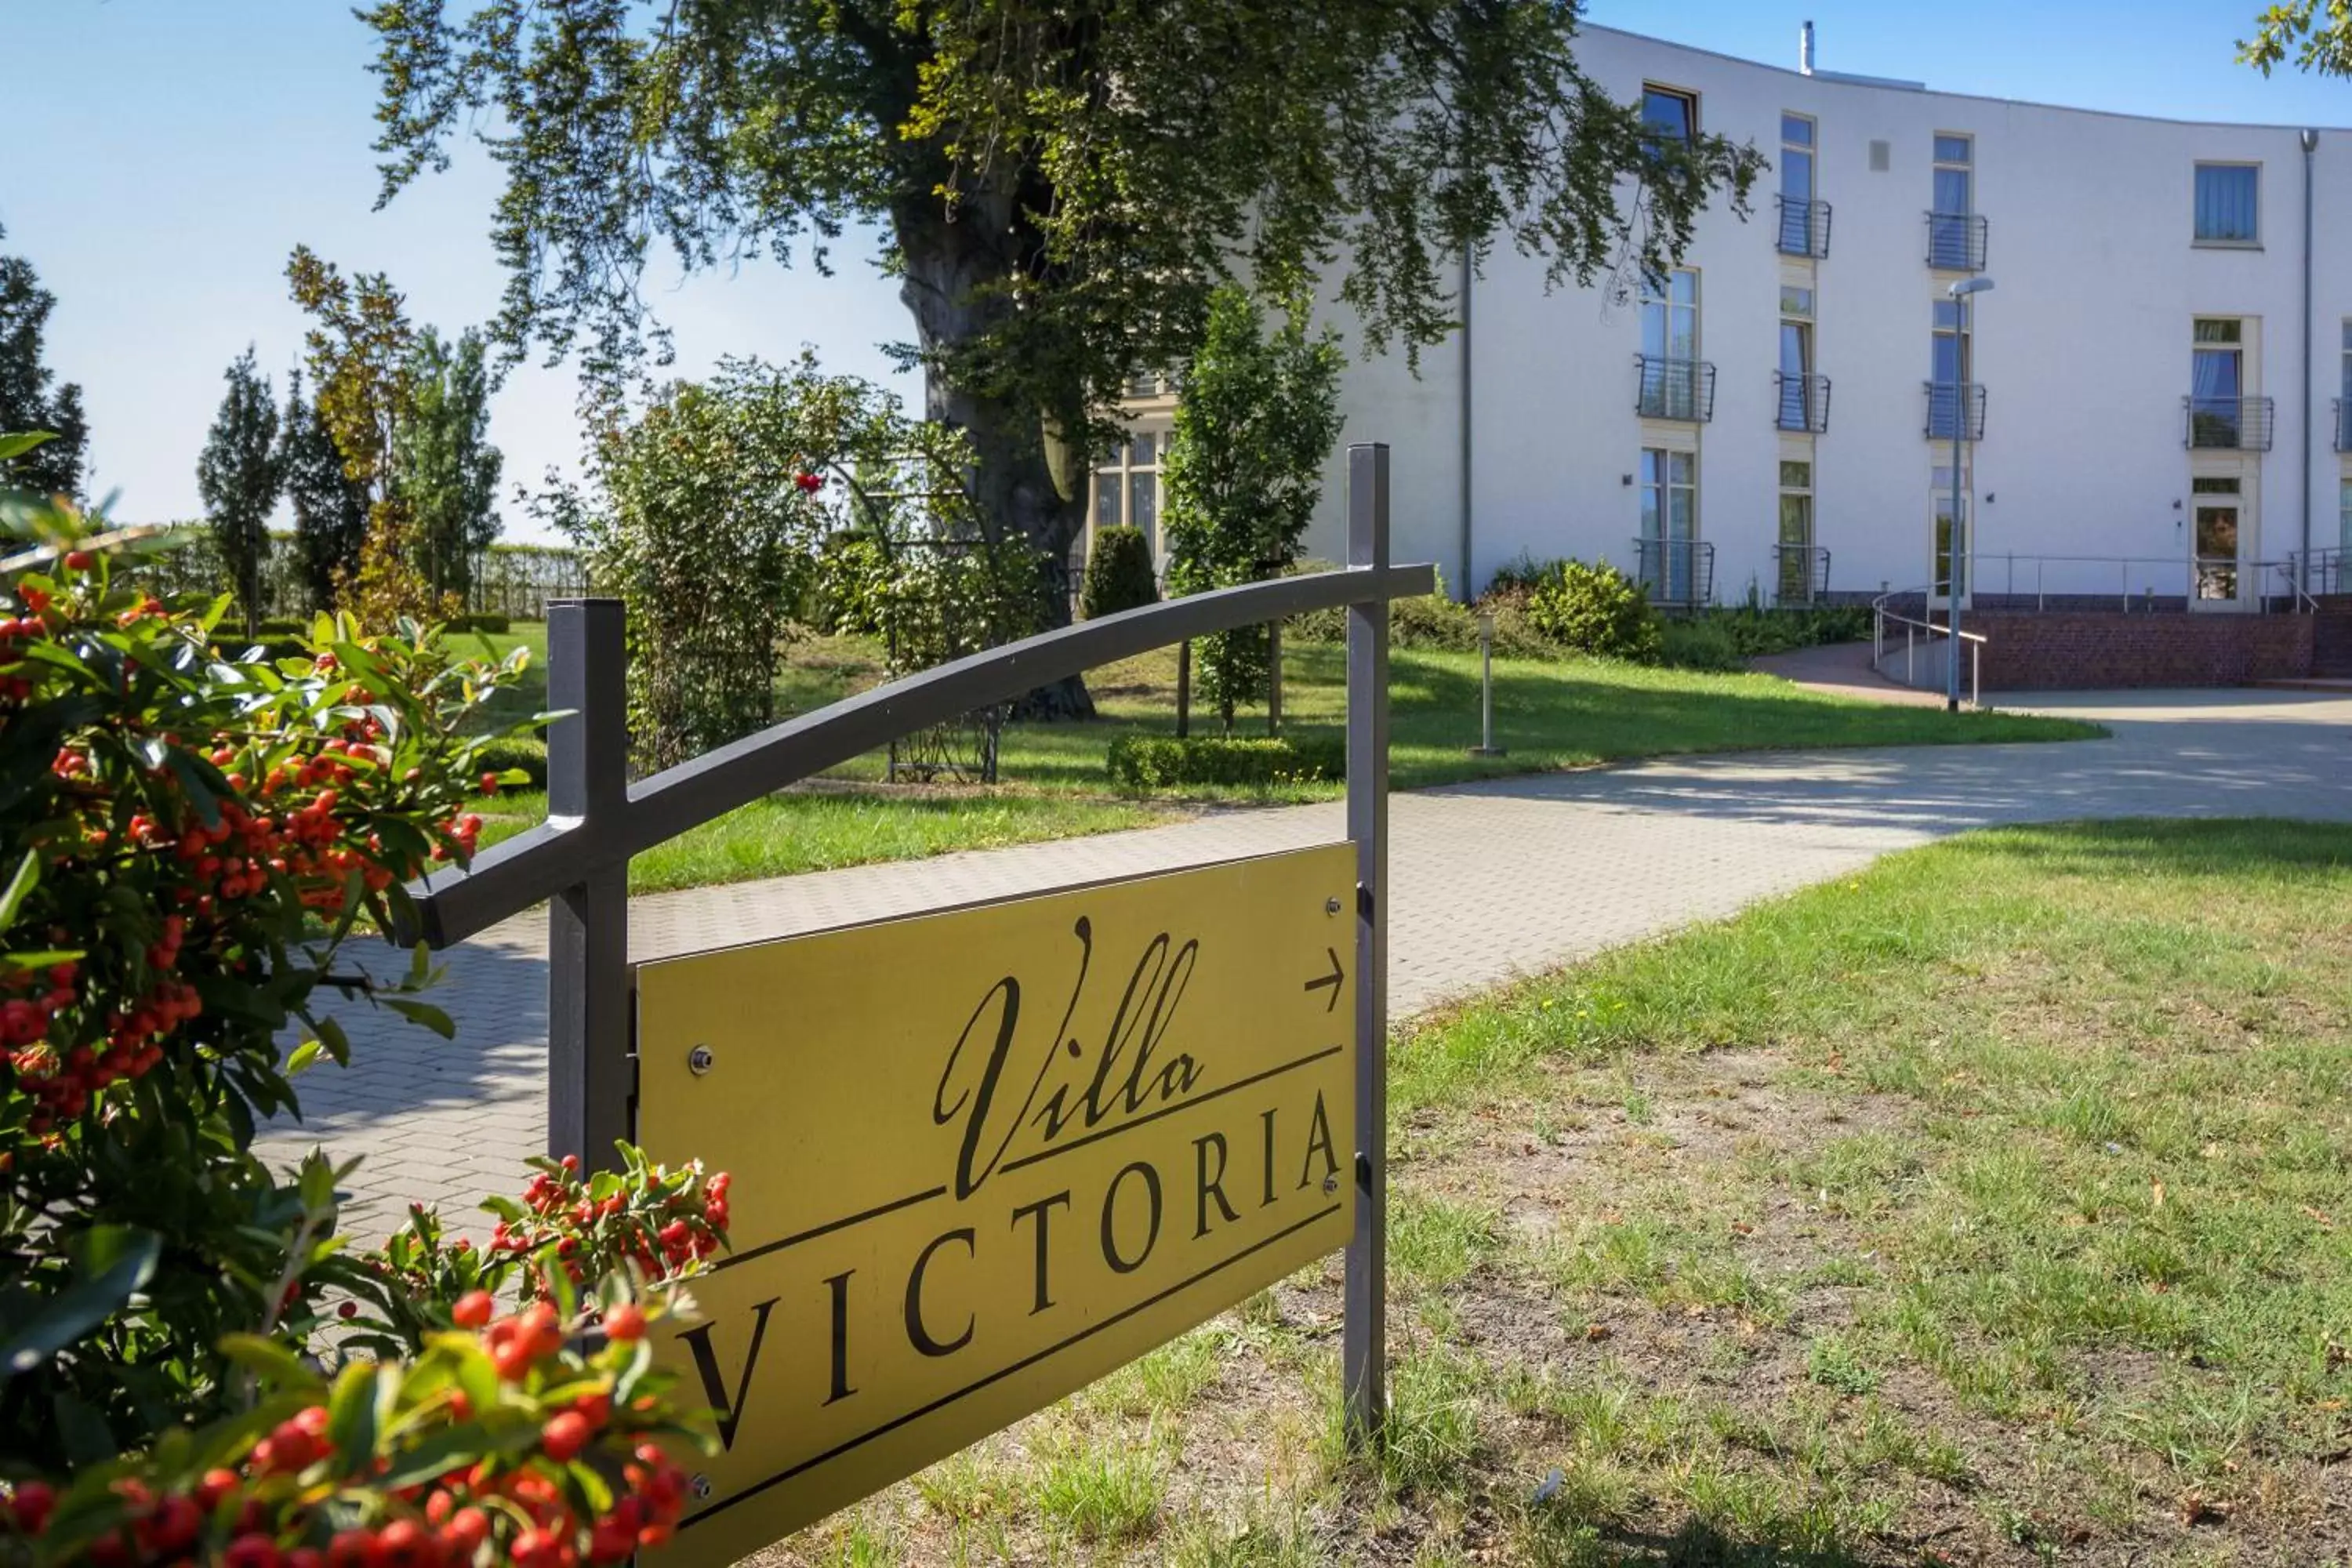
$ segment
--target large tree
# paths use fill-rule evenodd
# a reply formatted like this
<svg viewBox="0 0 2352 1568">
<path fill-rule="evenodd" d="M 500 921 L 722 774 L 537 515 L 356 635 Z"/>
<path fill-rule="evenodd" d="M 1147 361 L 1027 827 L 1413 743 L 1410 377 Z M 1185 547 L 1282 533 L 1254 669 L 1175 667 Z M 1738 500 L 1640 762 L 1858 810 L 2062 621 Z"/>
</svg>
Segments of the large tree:
<svg viewBox="0 0 2352 1568">
<path fill-rule="evenodd" d="M 54 374 L 43 362 L 45 331 L 56 299 L 40 286 L 32 265 L 21 258 L 0 257 L 0 434 L 49 431 L 55 437 L 12 459 L 0 460 L 0 482 L 44 494 L 77 497 L 81 493 L 87 430 L 78 384 L 54 384 Z"/>
<path fill-rule="evenodd" d="M 244 609 L 248 636 L 257 634 L 262 613 L 263 565 L 268 545 L 268 524 L 282 489 L 284 465 L 278 438 L 278 417 L 268 379 L 258 372 L 254 350 L 249 346 L 225 373 L 228 387 L 198 460 L 198 485 L 216 549 L 234 583 Z"/>
<path fill-rule="evenodd" d="M 467 593 L 475 563 L 500 532 L 495 496 L 502 469 L 502 454 L 488 441 L 489 380 L 484 340 L 478 331 L 467 330 L 453 345 L 430 326 L 419 332 L 410 359 L 411 414 L 394 441 L 394 462 L 396 488 L 407 508 L 415 565 L 435 595 Z"/>
<path fill-rule="evenodd" d="M 651 327 L 639 281 L 650 247 L 666 243 L 689 268 L 805 250 L 817 264 L 849 226 L 877 226 L 912 319 L 931 414 L 968 433 L 982 507 L 1062 571 L 1082 518 L 1087 454 L 1116 432 L 1110 412 L 1131 374 L 1181 363 L 1198 340 L 1211 288 L 1239 275 L 1282 297 L 1333 275 L 1371 348 L 1433 344 L 1451 327 L 1458 264 L 1504 243 L 1548 258 L 1553 279 L 1584 281 L 1620 263 L 1654 268 L 1681 249 L 1707 195 L 1725 187 L 1741 203 L 1761 160 L 1719 138 L 1662 139 L 1578 68 L 1574 0 L 1345 0 L 1316 5 L 1234 5 L 1231 0 L 381 0 L 362 14 L 377 33 L 384 197 L 447 160 L 450 140 L 474 127 L 507 176 L 491 238 L 509 274 L 499 332 L 509 346 L 584 347 L 592 370 L 617 373 Z"/>
<path fill-rule="evenodd" d="M 2267 74 L 2292 53 L 2298 68 L 2339 77 L 2352 77 L 2352 6 L 2342 0 L 2331 0 L 2323 7 L 2319 0 L 2288 0 L 2265 8 L 2256 18 L 2255 36 L 2239 44 L 2239 58 Z"/>
<path fill-rule="evenodd" d="M 301 373 L 294 371 L 286 408 L 279 423 L 281 468 L 286 494 L 293 510 L 304 578 L 315 608 L 335 605 L 341 584 L 356 574 L 368 526 L 370 496 L 367 485 L 350 477 L 332 434 L 318 409 L 304 397 Z"/>
</svg>

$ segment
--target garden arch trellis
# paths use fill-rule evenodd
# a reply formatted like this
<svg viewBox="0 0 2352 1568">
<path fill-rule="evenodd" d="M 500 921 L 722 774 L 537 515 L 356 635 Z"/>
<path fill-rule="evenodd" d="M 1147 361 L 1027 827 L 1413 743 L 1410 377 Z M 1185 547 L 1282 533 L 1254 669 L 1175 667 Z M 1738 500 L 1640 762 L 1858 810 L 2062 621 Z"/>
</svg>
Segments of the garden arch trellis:
<svg viewBox="0 0 2352 1568">
<path fill-rule="evenodd" d="M 589 598 L 553 603 L 549 623 L 551 708 L 566 714 L 549 729 L 548 821 L 479 855 L 468 868 L 431 877 L 415 889 L 416 924 L 401 940 L 445 949 L 543 900 L 549 901 L 549 1150 L 599 1164 L 632 1131 L 635 1065 L 626 888 L 629 857 L 772 792 L 918 731 L 1107 663 L 1199 637 L 1323 609 L 1347 609 L 1347 823 L 1355 855 L 1356 1221 L 1345 1259 L 1343 1371 L 1349 1426 L 1360 1436 L 1376 1434 L 1384 1406 L 1384 1190 L 1389 600 L 1434 592 L 1434 566 L 1391 564 L 1388 447 L 1360 443 L 1348 451 L 1348 565 L 1339 571 L 1252 583 L 1124 612 L 988 649 L 802 716 L 631 784 L 627 777 L 625 626 L 619 601 Z"/>
</svg>

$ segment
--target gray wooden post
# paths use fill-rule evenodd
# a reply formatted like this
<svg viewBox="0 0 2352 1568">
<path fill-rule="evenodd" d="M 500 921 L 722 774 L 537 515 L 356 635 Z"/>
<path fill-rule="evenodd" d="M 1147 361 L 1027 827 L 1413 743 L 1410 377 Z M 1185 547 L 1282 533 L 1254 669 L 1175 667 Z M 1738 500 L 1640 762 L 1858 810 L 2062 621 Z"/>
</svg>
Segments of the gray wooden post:
<svg viewBox="0 0 2352 1568">
<path fill-rule="evenodd" d="M 1282 622 L 1277 619 L 1268 624 L 1270 666 L 1267 725 L 1269 736 L 1276 736 L 1280 732 L 1283 696 L 1283 658 Z"/>
<path fill-rule="evenodd" d="M 630 978 L 627 963 L 627 866 L 625 858 L 558 890 L 549 911 L 549 1067 L 548 1144 L 551 1155 L 576 1154 L 589 1170 L 616 1165 L 614 1141 L 628 1137 L 634 1086 Z M 550 819 L 577 818 L 593 839 L 600 824 L 616 830 L 626 804 L 627 763 L 625 622 L 622 601 L 599 598 L 551 601 L 548 611 L 550 710 L 569 713 L 548 729 L 548 805 Z"/>
<path fill-rule="evenodd" d="M 1349 606 L 1347 626 L 1347 799 L 1349 831 L 1357 851 L 1356 1029 L 1358 1068 L 1355 1100 L 1357 1203 L 1353 1236 L 1345 1252 L 1343 1374 L 1346 1428 L 1353 1443 L 1369 1446 L 1379 1440 L 1385 1415 L 1385 1321 L 1386 924 L 1389 605 L 1369 594 Z M 1349 566 L 1386 570 L 1390 556 L 1389 449 L 1385 444 L 1353 444 L 1348 451 Z"/>
</svg>

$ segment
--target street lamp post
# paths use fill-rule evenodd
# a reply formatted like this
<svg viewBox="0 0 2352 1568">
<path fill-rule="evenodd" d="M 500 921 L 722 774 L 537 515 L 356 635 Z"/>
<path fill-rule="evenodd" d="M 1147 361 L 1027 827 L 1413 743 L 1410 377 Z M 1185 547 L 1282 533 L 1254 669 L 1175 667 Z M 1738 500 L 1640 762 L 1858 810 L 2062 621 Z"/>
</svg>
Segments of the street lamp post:
<svg viewBox="0 0 2352 1568">
<path fill-rule="evenodd" d="M 1979 276 L 1954 282 L 1948 290 L 1958 311 L 1953 357 L 1952 416 L 1954 426 L 1952 501 L 1947 546 L 1948 646 L 1948 711 L 1956 712 L 1959 710 L 1960 609 L 1964 566 L 1963 479 L 1969 437 L 1966 396 L 1971 353 L 1971 296 L 1992 289 L 1994 283 L 1990 278 Z"/>
</svg>

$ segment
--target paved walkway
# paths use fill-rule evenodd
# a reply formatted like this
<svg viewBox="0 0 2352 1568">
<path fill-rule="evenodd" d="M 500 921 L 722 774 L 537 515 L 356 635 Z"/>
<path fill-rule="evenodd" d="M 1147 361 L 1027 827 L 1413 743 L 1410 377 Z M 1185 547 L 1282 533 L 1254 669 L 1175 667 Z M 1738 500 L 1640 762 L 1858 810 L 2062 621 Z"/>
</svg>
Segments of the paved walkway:
<svg viewBox="0 0 2352 1568">
<path fill-rule="evenodd" d="M 2108 816 L 2265 815 L 2352 819 L 2352 699 L 2279 692 L 2041 695 L 2032 707 L 2104 721 L 2115 738 L 2087 742 L 1708 756 L 1463 785 L 1396 797 L 1391 825 L 1391 1008 L 1400 1015 L 1852 870 L 1883 853 L 1988 824 Z M 439 1002 L 459 1025 L 456 1044 L 362 1012 L 345 1013 L 357 1066 L 317 1068 L 300 1082 L 310 1121 L 268 1135 L 265 1152 L 288 1159 L 320 1141 L 341 1157 L 367 1156 L 355 1179 L 362 1233 L 387 1227 L 409 1202 L 436 1202 L 456 1215 L 486 1192 L 515 1188 L 521 1159 L 543 1146 L 544 914 L 533 910 L 450 952 Z M 640 899 L 633 903 L 633 957 L 643 958 L 1338 838 L 1345 830 L 1337 803 L 1214 815 L 1174 826 Z"/>
<path fill-rule="evenodd" d="M 1871 644 L 1867 641 L 1818 646 L 1753 658 L 1752 667 L 1809 688 L 1867 700 L 1903 705 L 1941 707 L 1946 700 L 1942 693 L 1906 687 L 1880 675 L 1873 663 Z"/>
</svg>

